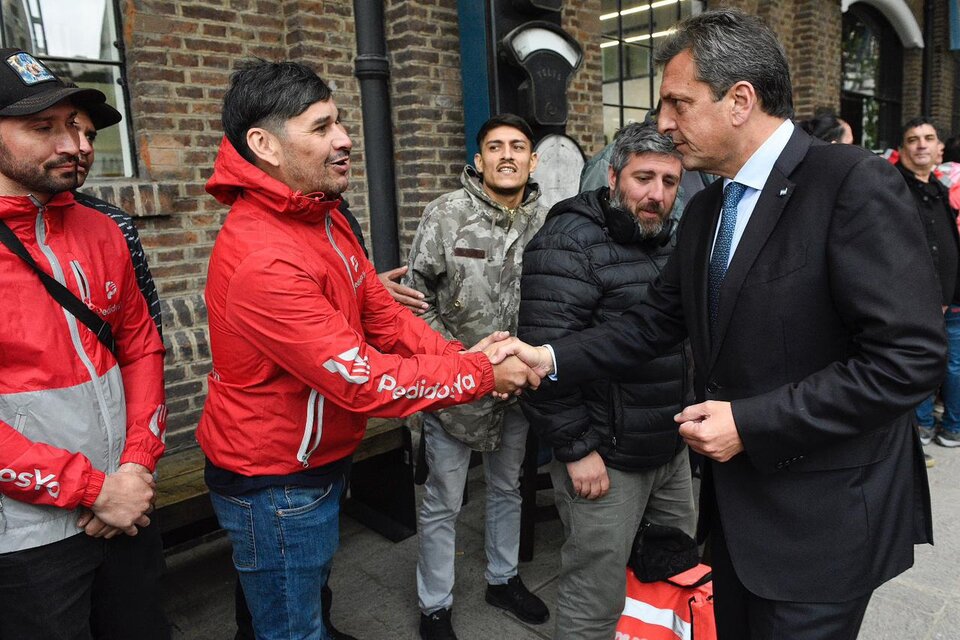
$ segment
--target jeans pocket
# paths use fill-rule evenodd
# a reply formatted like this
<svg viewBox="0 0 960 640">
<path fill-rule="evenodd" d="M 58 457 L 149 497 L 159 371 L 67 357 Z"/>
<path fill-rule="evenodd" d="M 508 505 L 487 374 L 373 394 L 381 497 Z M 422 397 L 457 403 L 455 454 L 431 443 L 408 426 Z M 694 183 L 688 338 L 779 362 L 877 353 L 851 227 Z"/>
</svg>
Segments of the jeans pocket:
<svg viewBox="0 0 960 640">
<path fill-rule="evenodd" d="M 251 502 L 235 496 L 226 496 L 211 491 L 209 495 L 220 525 L 227 532 L 230 539 L 233 551 L 233 561 L 237 569 L 255 569 L 257 565 L 256 543 L 254 531 L 253 510 Z"/>
<path fill-rule="evenodd" d="M 339 484 L 335 481 L 326 486 L 318 487 L 309 487 L 286 485 L 283 489 L 285 500 L 285 507 L 277 509 L 277 515 L 282 518 L 304 515 L 313 511 L 325 503 Z"/>
</svg>

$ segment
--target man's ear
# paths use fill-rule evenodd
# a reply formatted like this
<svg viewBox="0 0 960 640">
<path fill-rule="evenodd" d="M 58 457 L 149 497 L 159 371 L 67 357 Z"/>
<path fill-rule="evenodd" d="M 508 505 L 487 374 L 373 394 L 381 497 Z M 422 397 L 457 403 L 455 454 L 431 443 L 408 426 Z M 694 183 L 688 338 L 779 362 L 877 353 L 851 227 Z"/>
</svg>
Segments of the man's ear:
<svg viewBox="0 0 960 640">
<path fill-rule="evenodd" d="M 612 193 L 615 189 L 616 181 L 616 174 L 612 165 L 608 165 L 608 187 Z"/>
<path fill-rule="evenodd" d="M 474 157 L 474 165 L 478 173 L 483 174 L 483 161 L 481 153 L 476 153 Z"/>
<path fill-rule="evenodd" d="M 246 140 L 247 144 L 257 161 L 257 164 L 262 163 L 275 168 L 279 168 L 281 156 L 279 140 L 276 135 L 266 129 L 258 127 L 253 127 L 248 130 L 246 134 Z"/>
<path fill-rule="evenodd" d="M 746 81 L 739 81 L 732 86 L 728 91 L 728 95 L 732 100 L 731 115 L 734 125 L 740 125 L 746 122 L 758 104 L 756 92 L 752 84 Z"/>
<path fill-rule="evenodd" d="M 534 172 L 538 164 L 539 156 L 537 152 L 533 152 L 531 155 L 530 165 L 529 169 L 530 173 Z"/>
</svg>

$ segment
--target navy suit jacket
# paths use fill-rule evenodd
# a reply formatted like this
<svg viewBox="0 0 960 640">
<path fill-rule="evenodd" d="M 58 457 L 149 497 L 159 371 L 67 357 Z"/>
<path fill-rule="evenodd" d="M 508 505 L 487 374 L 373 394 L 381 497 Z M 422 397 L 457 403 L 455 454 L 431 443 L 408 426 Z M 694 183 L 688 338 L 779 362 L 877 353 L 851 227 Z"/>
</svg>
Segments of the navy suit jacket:
<svg viewBox="0 0 960 640">
<path fill-rule="evenodd" d="M 722 288 L 715 340 L 711 342 L 707 308 L 707 275 L 710 250 L 721 207 L 721 180 L 696 195 L 683 214 L 677 248 L 644 303 L 618 319 L 553 344 L 561 386 L 600 376 L 629 379 L 634 366 L 689 336 L 694 357 L 697 400 L 728 400 L 745 450 L 726 463 L 710 462 L 702 486 L 700 534 L 709 532 L 711 515 L 718 512 L 737 575 L 750 591 L 767 599 L 806 602 L 841 602 L 864 594 L 913 564 L 913 544 L 932 541 L 929 495 L 921 448 L 912 426 L 912 409 L 934 389 L 944 373 L 946 345 L 937 285 L 915 204 L 895 167 L 857 146 L 823 144 L 797 129 L 775 164 L 729 266 Z"/>
</svg>

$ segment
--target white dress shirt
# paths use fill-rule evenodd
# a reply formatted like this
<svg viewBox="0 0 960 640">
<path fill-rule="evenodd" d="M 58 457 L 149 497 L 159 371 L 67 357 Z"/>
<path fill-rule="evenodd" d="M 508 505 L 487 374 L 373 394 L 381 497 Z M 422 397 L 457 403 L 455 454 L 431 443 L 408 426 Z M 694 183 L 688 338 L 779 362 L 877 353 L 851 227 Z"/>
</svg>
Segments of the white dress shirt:
<svg viewBox="0 0 960 640">
<path fill-rule="evenodd" d="M 747 187 L 737 207 L 737 217 L 730 249 L 727 267 L 734 254 L 759 198 L 761 191 L 769 176 L 776 161 L 780 156 L 793 133 L 794 125 L 789 119 L 783 122 L 751 156 L 738 172 L 733 180 Z M 724 179 L 724 188 L 730 183 L 731 179 Z M 719 223 L 714 238 L 714 245 L 719 228 Z"/>
</svg>

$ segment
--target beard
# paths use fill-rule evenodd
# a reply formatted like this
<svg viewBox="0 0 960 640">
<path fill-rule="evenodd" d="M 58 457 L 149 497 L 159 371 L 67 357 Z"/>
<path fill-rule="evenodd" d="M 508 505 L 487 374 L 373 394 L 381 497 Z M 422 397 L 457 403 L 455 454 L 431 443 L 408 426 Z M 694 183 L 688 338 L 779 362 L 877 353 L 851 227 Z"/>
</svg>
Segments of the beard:
<svg viewBox="0 0 960 640">
<path fill-rule="evenodd" d="M 10 153 L 5 145 L 0 140 L 0 173 L 20 185 L 30 193 L 52 195 L 77 188 L 79 184 L 79 177 L 77 169 L 77 158 L 73 156 L 64 156 L 44 163 L 38 166 L 27 161 L 17 159 Z M 73 172 L 56 175 L 52 171 L 65 166 L 73 166 Z"/>
<path fill-rule="evenodd" d="M 632 205 L 625 200 L 625 196 L 616 184 L 610 193 L 610 205 L 627 212 L 639 230 L 641 238 L 646 239 L 654 238 L 660 234 L 664 227 L 664 222 L 668 213 L 661 204 L 650 202 L 645 203 L 637 202 Z M 659 216 L 655 219 L 643 219 L 639 218 L 640 211 L 654 211 Z"/>
<path fill-rule="evenodd" d="M 325 200 L 333 200 L 340 198 L 342 194 L 349 186 L 349 179 L 345 176 L 339 175 L 328 167 L 327 163 L 322 164 L 318 167 L 298 162 L 296 158 L 285 168 L 285 175 L 281 180 L 294 191 L 299 191 L 306 195 L 322 193 Z M 344 157 L 342 155 L 334 160 Z"/>
</svg>

